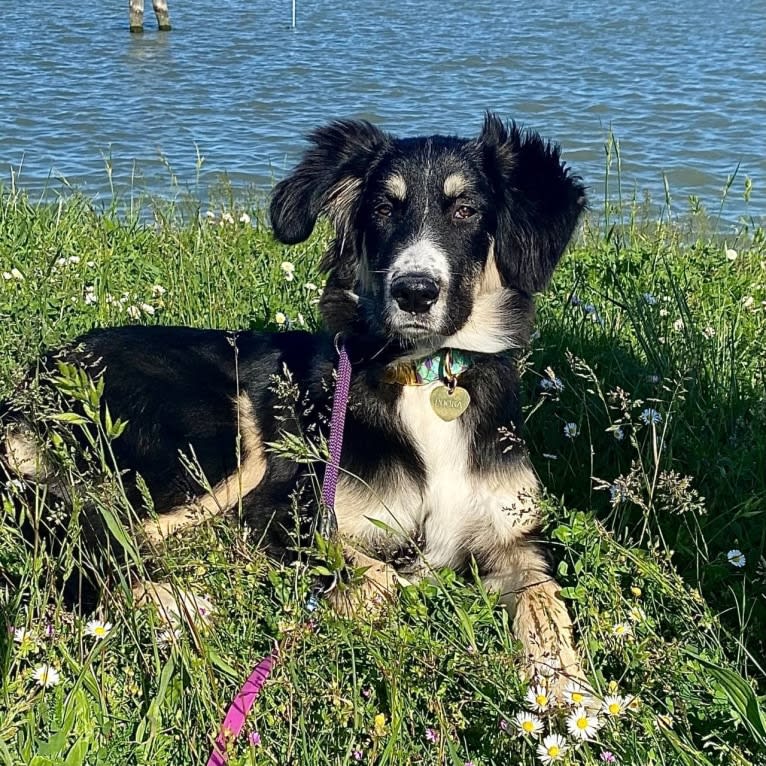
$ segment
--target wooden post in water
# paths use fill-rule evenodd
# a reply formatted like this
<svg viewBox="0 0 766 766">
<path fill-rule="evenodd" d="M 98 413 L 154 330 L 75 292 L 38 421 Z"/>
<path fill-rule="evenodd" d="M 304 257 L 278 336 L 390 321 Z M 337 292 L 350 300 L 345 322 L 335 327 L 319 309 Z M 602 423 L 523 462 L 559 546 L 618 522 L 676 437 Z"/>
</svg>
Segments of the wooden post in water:
<svg viewBox="0 0 766 766">
<path fill-rule="evenodd" d="M 129 13 L 130 31 L 136 33 L 143 32 L 144 0 L 129 0 Z M 167 0 L 152 0 L 153 9 L 157 19 L 158 27 L 159 31 L 170 31 L 171 27 Z"/>
</svg>

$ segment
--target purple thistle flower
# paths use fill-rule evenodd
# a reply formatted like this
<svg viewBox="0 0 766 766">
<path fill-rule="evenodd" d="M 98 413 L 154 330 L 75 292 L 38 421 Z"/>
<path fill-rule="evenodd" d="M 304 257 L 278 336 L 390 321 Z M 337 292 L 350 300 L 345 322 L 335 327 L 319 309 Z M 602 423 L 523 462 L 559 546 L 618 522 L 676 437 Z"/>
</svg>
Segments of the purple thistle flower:
<svg viewBox="0 0 766 766">
<path fill-rule="evenodd" d="M 599 757 L 602 762 L 611 763 L 616 763 L 616 756 L 610 751 L 606 750 L 601 752 Z"/>
<path fill-rule="evenodd" d="M 261 746 L 261 739 L 260 734 L 256 731 L 254 731 L 249 734 L 248 740 L 251 746 L 256 747 Z"/>
<path fill-rule="evenodd" d="M 425 733 L 425 738 L 428 742 L 435 743 L 439 742 L 439 733 L 433 729 L 427 726 Z"/>
</svg>

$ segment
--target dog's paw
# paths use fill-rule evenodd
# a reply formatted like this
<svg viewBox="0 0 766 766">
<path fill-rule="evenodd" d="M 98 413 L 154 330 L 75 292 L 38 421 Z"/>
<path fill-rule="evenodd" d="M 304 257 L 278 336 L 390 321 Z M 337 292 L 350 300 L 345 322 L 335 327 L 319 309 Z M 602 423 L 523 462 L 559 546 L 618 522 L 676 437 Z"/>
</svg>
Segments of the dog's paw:
<svg viewBox="0 0 766 766">
<path fill-rule="evenodd" d="M 327 594 L 328 602 L 339 616 L 347 618 L 378 614 L 392 598 L 399 580 L 395 570 L 391 566 L 353 551 L 353 554 L 347 554 L 347 559 L 358 570 L 362 570 L 360 581 L 340 585 Z"/>
<path fill-rule="evenodd" d="M 169 628 L 176 628 L 185 622 L 189 622 L 199 625 L 208 625 L 212 619 L 214 608 L 210 600 L 206 597 L 194 594 L 165 583 L 143 582 L 133 588 L 133 594 L 136 605 L 140 607 L 149 604 L 154 606 L 161 621 Z"/>
</svg>

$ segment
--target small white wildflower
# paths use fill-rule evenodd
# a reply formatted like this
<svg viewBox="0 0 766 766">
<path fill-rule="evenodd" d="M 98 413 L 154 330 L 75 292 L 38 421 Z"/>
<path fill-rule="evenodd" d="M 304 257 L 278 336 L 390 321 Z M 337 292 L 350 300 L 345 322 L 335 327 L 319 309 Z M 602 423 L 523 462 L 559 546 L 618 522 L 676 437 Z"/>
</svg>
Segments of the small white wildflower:
<svg viewBox="0 0 766 766">
<path fill-rule="evenodd" d="M 525 711 L 521 711 L 513 718 L 513 723 L 519 734 L 519 735 L 536 737 L 543 731 L 543 722 L 539 717 L 532 713 Z"/>
<path fill-rule="evenodd" d="M 86 636 L 90 636 L 99 639 L 105 638 L 112 629 L 112 624 L 108 622 L 104 622 L 99 620 L 90 620 L 87 624 L 84 632 Z"/>
<path fill-rule="evenodd" d="M 90 260 L 86 262 L 86 266 L 89 268 L 93 268 L 96 266 L 96 262 L 92 260 Z"/>
<path fill-rule="evenodd" d="M 661 308 L 659 312 L 659 316 L 662 317 L 666 317 L 670 314 L 669 313 L 668 309 L 664 308 Z"/>
<path fill-rule="evenodd" d="M 685 328 L 685 324 L 683 320 L 684 319 L 678 318 L 673 323 L 673 328 L 676 332 L 680 332 L 684 330 Z"/>
<path fill-rule="evenodd" d="M 126 310 L 129 318 L 136 320 L 140 318 L 141 312 L 140 308 L 135 305 L 129 305 Z"/>
<path fill-rule="evenodd" d="M 567 685 L 564 691 L 564 699 L 567 704 L 577 707 L 586 706 L 590 704 L 592 697 L 588 690 L 581 682 L 574 680 L 570 680 Z"/>
<path fill-rule="evenodd" d="M 753 296 L 746 296 L 742 298 L 742 306 L 745 308 L 749 308 L 753 306 L 754 300 Z M 16 277 L 22 279 L 24 277 Z"/>
<path fill-rule="evenodd" d="M 293 281 L 295 273 L 295 268 L 294 264 L 288 261 L 283 261 L 280 267 L 283 272 L 285 280 L 288 281 Z"/>
<path fill-rule="evenodd" d="M 205 216 L 208 220 L 214 220 L 216 216 L 215 212 L 214 212 L 210 210 L 206 211 Z"/>
<path fill-rule="evenodd" d="M 311 282 L 307 282 L 304 286 L 305 289 L 310 292 L 313 292 L 317 290 L 317 285 Z"/>
<path fill-rule="evenodd" d="M 95 287 L 92 285 L 88 285 L 85 287 L 84 298 L 84 303 L 87 305 L 93 305 L 98 303 L 98 298 L 95 291 Z"/>
<path fill-rule="evenodd" d="M 239 222 L 244 224 L 246 225 L 250 223 L 251 219 L 249 215 L 245 212 L 244 212 L 240 215 L 239 220 Z"/>
<path fill-rule="evenodd" d="M 228 212 L 224 212 L 221 216 L 221 224 L 234 224 L 234 219 L 232 214 Z"/>
<path fill-rule="evenodd" d="M 743 568 L 746 564 L 746 558 L 744 554 L 741 550 L 737 549 L 733 549 L 728 551 L 727 555 L 727 559 L 729 563 L 733 566 L 737 568 Z"/>
<path fill-rule="evenodd" d="M 45 663 L 34 670 L 32 678 L 36 681 L 38 685 L 44 688 L 49 688 L 58 684 L 60 680 L 60 674 L 52 665 Z"/>
<path fill-rule="evenodd" d="M 702 335 L 707 339 L 713 339 L 716 335 L 716 329 L 711 326 L 706 326 L 702 331 Z"/>
<path fill-rule="evenodd" d="M 632 628 L 630 624 L 626 622 L 619 622 L 614 625 L 612 629 L 612 634 L 619 638 L 625 638 L 629 637 L 632 633 Z"/>
<path fill-rule="evenodd" d="M 626 706 L 626 702 L 625 698 L 619 695 L 607 695 L 604 699 L 602 705 L 602 709 L 605 714 L 611 717 L 619 717 L 624 711 Z"/>
<path fill-rule="evenodd" d="M 652 408 L 646 408 L 641 412 L 640 417 L 641 421 L 646 425 L 654 425 L 658 424 L 662 422 L 662 415 L 656 410 Z"/>
<path fill-rule="evenodd" d="M 617 426 L 613 431 L 614 438 L 618 441 L 623 441 L 625 434 L 624 430 L 621 426 Z"/>
<path fill-rule="evenodd" d="M 18 268 L 14 267 L 15 268 L 12 268 L 10 273 L 13 278 L 17 280 L 22 281 L 24 280 L 24 276 L 20 270 Z"/>
<path fill-rule="evenodd" d="M 282 312 L 280 311 L 275 313 L 275 321 L 278 325 L 283 326 L 287 321 L 287 316 Z"/>
<path fill-rule="evenodd" d="M 628 613 L 628 617 L 632 622 L 637 623 L 642 623 L 646 621 L 646 614 L 644 610 L 639 606 L 634 606 L 630 608 Z"/>
<path fill-rule="evenodd" d="M 725 256 L 728 261 L 732 262 L 736 260 L 738 256 L 737 250 L 730 248 L 725 248 Z"/>
<path fill-rule="evenodd" d="M 589 714 L 584 705 L 574 709 L 570 715 L 566 717 L 566 726 L 567 730 L 573 738 L 581 740 L 588 740 L 593 739 L 600 727 L 601 721 L 597 716 Z"/>
<path fill-rule="evenodd" d="M 532 709 L 541 712 L 549 708 L 552 702 L 551 696 L 546 688 L 541 685 L 536 685 L 529 688 L 525 698 Z"/>
<path fill-rule="evenodd" d="M 546 766 L 557 761 L 562 760 L 567 751 L 567 747 L 564 737 L 558 734 L 550 734 L 544 738 L 542 743 L 537 746 L 537 755 L 540 762 Z"/>
<path fill-rule="evenodd" d="M 160 298 L 166 294 L 166 288 L 158 284 L 154 284 L 151 289 L 152 297 L 155 298 Z"/>
<path fill-rule="evenodd" d="M 19 644 L 23 643 L 25 639 L 28 635 L 28 632 L 24 627 L 14 628 L 13 635 L 13 641 Z"/>
<path fill-rule="evenodd" d="M 573 422 L 569 422 L 564 425 L 563 430 L 565 436 L 570 439 L 573 439 L 578 436 L 579 430 L 577 424 Z"/>
<path fill-rule="evenodd" d="M 140 307 L 142 311 L 146 314 L 151 316 L 155 314 L 155 308 L 150 304 L 146 303 L 142 303 Z"/>
<path fill-rule="evenodd" d="M 74 256 L 70 256 L 67 260 L 68 264 L 72 265 L 76 265 L 80 263 L 80 257 L 73 255 Z"/>
<path fill-rule="evenodd" d="M 642 297 L 645 303 L 649 305 L 656 305 L 657 301 L 656 297 L 651 293 L 644 293 Z"/>
</svg>

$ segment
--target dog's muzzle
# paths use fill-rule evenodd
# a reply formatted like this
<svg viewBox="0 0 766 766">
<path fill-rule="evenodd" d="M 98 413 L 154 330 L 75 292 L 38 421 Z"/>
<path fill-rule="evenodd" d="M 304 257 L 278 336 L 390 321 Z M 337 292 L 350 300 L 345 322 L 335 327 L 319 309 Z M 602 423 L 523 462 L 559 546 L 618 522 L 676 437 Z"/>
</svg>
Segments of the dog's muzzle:
<svg viewBox="0 0 766 766">
<path fill-rule="evenodd" d="M 396 277 L 391 283 L 390 290 L 391 297 L 395 300 L 400 309 L 412 314 L 423 314 L 429 311 L 438 299 L 440 292 L 440 286 L 434 279 L 424 274 L 415 273 Z"/>
</svg>

